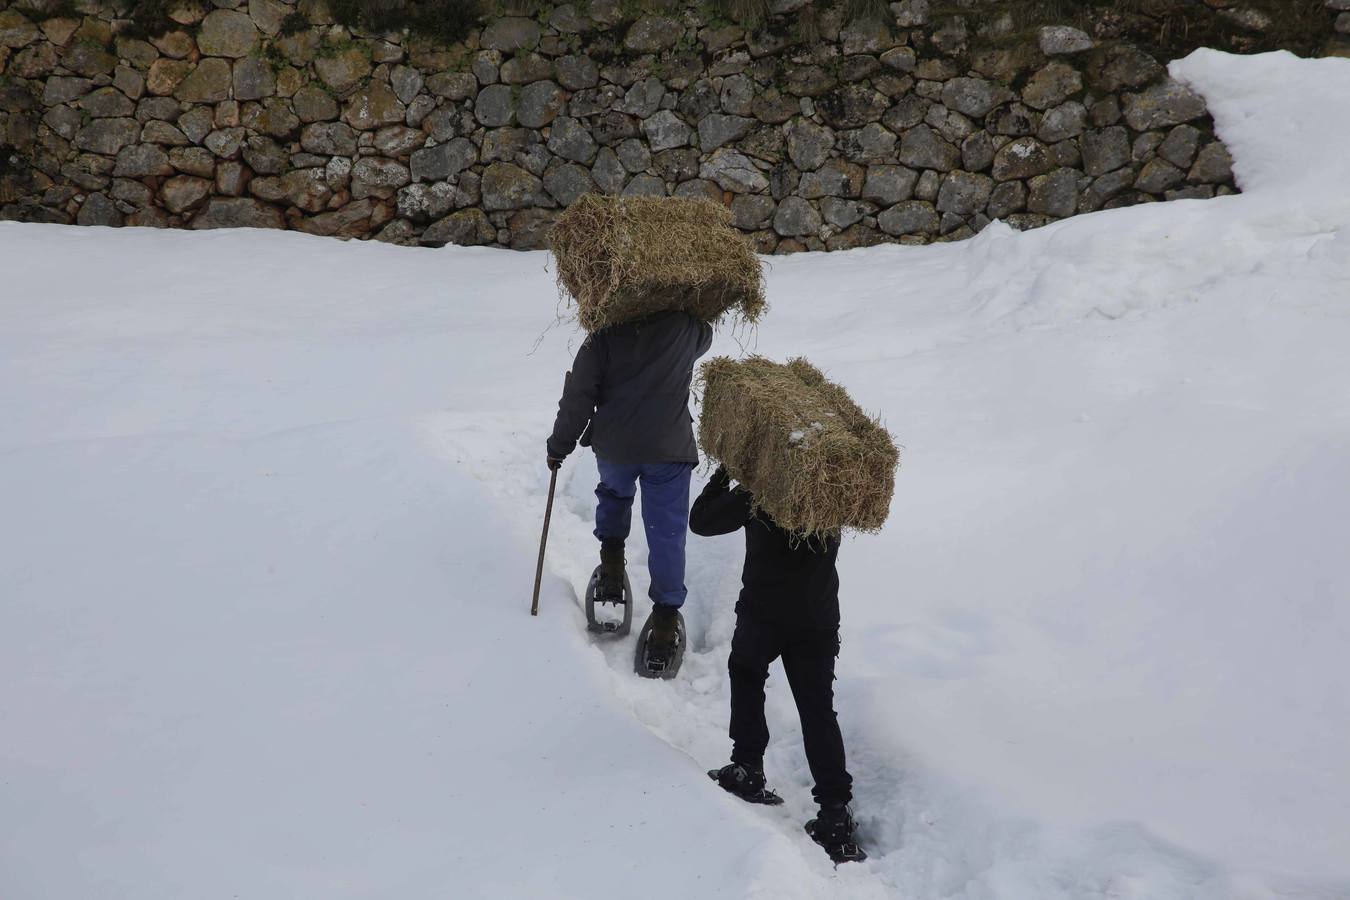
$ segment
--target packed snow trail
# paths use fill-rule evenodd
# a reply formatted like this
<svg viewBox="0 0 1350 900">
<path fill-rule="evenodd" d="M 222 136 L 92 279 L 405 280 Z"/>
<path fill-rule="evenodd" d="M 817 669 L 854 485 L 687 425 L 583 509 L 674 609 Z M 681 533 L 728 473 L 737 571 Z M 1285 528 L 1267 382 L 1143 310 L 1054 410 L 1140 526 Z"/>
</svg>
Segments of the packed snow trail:
<svg viewBox="0 0 1350 900">
<path fill-rule="evenodd" d="M 846 541 L 840 556 L 844 625 L 838 699 L 870 862 L 835 871 L 799 829 L 812 810 L 795 715 L 781 677 L 771 678 L 769 780 L 788 801 L 776 810 L 738 804 L 702 774 L 727 757 L 725 658 L 739 578 L 740 536 L 690 540 L 690 652 L 676 682 L 645 682 L 632 675 L 632 638 L 612 644 L 585 635 L 578 598 L 593 565 L 593 458 L 579 453 L 564 468 L 539 619 L 527 610 L 547 477 L 541 444 L 578 334 L 550 324 L 557 308 L 544 256 L 480 250 L 421 251 L 258 232 L 195 234 L 0 224 L 0 496 L 0 772 L 0 892 L 7 900 L 70 896 L 611 897 L 1315 898 L 1350 898 L 1350 782 L 1349 615 L 1350 361 L 1350 62 L 1200 53 L 1173 68 L 1207 96 L 1246 194 L 1088 215 L 1020 236 L 997 225 L 964 244 L 771 259 L 769 317 L 757 333 L 723 334 L 713 352 L 809 356 L 886 419 L 906 448 L 890 524 L 881 535 Z M 628 562 L 644 616 L 645 557 L 637 529 Z"/>
</svg>

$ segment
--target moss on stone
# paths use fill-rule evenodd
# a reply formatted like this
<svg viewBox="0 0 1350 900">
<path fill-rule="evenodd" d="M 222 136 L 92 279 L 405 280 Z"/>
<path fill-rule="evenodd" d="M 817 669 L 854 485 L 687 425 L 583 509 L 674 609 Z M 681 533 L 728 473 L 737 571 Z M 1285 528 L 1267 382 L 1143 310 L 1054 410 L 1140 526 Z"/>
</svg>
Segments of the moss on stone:
<svg viewBox="0 0 1350 900">
<path fill-rule="evenodd" d="M 289 60 L 279 47 L 269 42 L 254 51 L 254 55 L 264 60 L 269 66 L 274 74 L 278 74 L 290 64 Z"/>
</svg>

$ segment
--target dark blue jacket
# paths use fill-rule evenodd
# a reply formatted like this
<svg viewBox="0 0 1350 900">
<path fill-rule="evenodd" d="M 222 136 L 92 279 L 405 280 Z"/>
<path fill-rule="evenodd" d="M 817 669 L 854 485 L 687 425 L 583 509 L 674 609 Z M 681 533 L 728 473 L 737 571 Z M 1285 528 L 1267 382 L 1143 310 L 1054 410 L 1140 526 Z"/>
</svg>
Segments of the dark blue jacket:
<svg viewBox="0 0 1350 900">
<path fill-rule="evenodd" d="M 602 329 L 589 336 L 578 352 L 565 384 L 553 430 L 546 444 L 549 456 L 565 458 L 577 445 L 592 446 L 597 456 L 609 462 L 625 464 L 687 462 L 696 465 L 698 456 L 688 405 L 693 365 L 711 346 L 712 327 L 678 310 Z"/>
</svg>

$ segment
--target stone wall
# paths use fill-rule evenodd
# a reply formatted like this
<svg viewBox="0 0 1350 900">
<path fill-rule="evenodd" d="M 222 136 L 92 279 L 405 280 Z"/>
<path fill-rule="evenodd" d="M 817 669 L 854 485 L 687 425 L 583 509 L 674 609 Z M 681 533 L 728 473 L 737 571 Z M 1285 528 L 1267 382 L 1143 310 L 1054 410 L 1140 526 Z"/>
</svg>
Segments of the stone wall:
<svg viewBox="0 0 1350 900">
<path fill-rule="evenodd" d="M 542 7 L 538 15 L 495 18 L 460 44 L 440 48 L 400 34 L 360 35 L 335 24 L 321 0 L 188 0 L 171 13 L 178 26 L 158 37 L 134 38 L 113 7 L 90 0 L 76 14 L 45 19 L 8 8 L 0 18 L 0 218 L 85 224 L 190 227 L 256 226 L 433 246 L 451 243 L 539 248 L 558 210 L 584 192 L 710 197 L 726 204 L 763 252 L 848 248 L 888 241 L 915 243 L 969 237 L 997 217 L 1023 229 L 1091 210 L 1178 198 L 1205 198 L 1234 191 L 1229 158 L 1199 97 L 1168 79 L 1160 63 L 1131 45 L 1101 45 L 1073 28 L 1049 28 L 1011 49 L 973 50 L 968 38 L 977 21 L 930 20 L 927 0 L 894 2 L 889 22 L 847 24 L 836 8 L 819 13 L 817 41 L 800 44 L 791 25 L 802 0 L 776 0 L 777 15 L 755 32 L 709 17 L 700 3 L 660 15 L 633 15 L 615 0 Z"/>
</svg>

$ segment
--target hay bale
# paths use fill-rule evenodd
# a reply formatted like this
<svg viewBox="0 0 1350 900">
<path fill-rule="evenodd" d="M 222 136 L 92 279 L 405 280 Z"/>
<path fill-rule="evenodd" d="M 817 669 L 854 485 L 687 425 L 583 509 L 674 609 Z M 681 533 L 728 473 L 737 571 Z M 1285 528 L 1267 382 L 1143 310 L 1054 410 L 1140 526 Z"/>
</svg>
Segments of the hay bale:
<svg viewBox="0 0 1350 900">
<path fill-rule="evenodd" d="M 620 198 L 587 194 L 579 198 L 562 214 L 550 232 L 550 248 L 555 256 L 559 289 L 576 302 L 579 322 L 588 332 L 669 309 L 681 309 L 706 322 L 716 322 L 731 309 L 748 322 L 757 322 L 766 307 L 759 259 L 746 239 L 731 224 L 731 214 L 724 206 L 705 199 L 661 198 Z"/>
<path fill-rule="evenodd" d="M 703 407 L 699 439 L 705 453 L 721 462 L 754 496 L 756 505 L 785 529 L 805 535 L 834 534 L 845 528 L 874 533 L 884 525 L 888 514 L 899 453 L 889 433 L 876 420 L 866 415 L 844 391 L 803 358 L 780 364 L 757 356 L 738 361 L 723 356 L 709 361 L 701 368 Z"/>
</svg>

